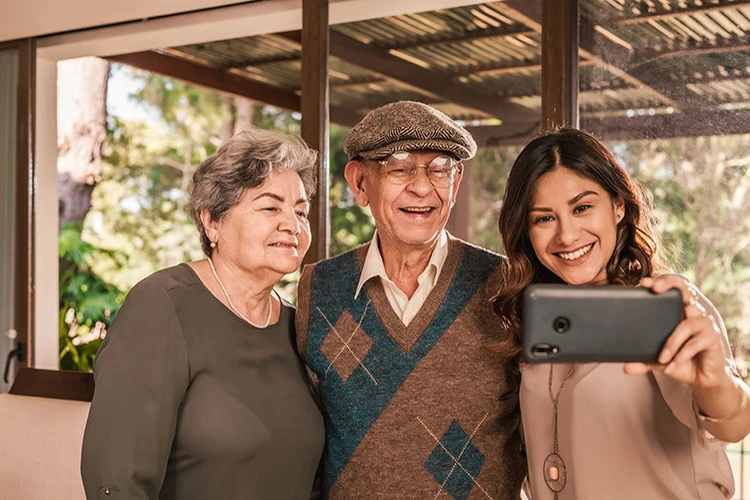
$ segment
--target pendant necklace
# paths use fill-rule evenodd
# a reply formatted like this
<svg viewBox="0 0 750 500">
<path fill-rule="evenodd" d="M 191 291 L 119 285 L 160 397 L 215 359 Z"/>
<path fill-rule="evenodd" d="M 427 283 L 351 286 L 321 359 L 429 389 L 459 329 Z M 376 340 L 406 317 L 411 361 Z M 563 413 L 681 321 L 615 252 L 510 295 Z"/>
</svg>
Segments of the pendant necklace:
<svg viewBox="0 0 750 500">
<path fill-rule="evenodd" d="M 211 270 L 225 297 L 228 304 L 234 313 L 235 313 L 246 322 L 257 328 L 265 328 L 269 326 L 272 314 L 272 294 L 269 294 L 268 301 L 268 315 L 266 319 L 265 324 L 261 325 L 256 324 L 249 319 L 236 308 L 231 300 L 227 290 L 219 277 L 211 258 L 212 257 L 207 257 Z"/>
<path fill-rule="evenodd" d="M 567 479 L 565 462 L 559 454 L 558 431 L 558 411 L 559 401 L 563 388 L 574 372 L 575 364 L 571 363 L 555 395 L 552 388 L 554 364 L 550 364 L 550 369 L 548 387 L 549 394 L 553 404 L 553 450 L 545 459 L 543 467 L 544 479 L 547 486 L 550 490 L 554 492 L 554 499 L 558 500 L 558 493 L 564 489 Z"/>
</svg>

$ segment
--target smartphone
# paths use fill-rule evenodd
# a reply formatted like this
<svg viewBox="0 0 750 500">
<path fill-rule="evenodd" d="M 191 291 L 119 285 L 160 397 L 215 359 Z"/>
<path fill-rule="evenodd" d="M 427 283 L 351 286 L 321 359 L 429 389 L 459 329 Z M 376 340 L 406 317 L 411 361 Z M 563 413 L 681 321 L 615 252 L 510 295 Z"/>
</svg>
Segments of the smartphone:
<svg viewBox="0 0 750 500">
<path fill-rule="evenodd" d="M 553 284 L 536 284 L 528 286 L 523 295 L 523 312 L 522 325 L 524 358 L 528 363 L 543 362 L 636 362 L 655 363 L 668 337 L 682 319 L 683 305 L 681 293 L 675 288 L 661 294 L 656 294 L 645 288 L 613 285 L 589 286 L 577 286 Z"/>
</svg>

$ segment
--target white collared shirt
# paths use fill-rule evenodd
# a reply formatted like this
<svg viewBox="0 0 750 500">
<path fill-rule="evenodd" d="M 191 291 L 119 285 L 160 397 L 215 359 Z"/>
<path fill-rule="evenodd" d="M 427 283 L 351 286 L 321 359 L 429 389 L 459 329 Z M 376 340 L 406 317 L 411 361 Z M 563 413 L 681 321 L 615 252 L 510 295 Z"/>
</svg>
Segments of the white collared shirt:
<svg viewBox="0 0 750 500">
<path fill-rule="evenodd" d="M 427 266 L 418 278 L 418 286 L 410 300 L 387 275 L 382 257 L 379 248 L 377 231 L 373 237 L 364 262 L 360 279 L 355 294 L 355 299 L 367 281 L 376 277 L 380 277 L 387 298 L 394 311 L 407 327 L 420 310 L 429 294 L 435 286 L 448 254 L 448 238 L 444 229 L 440 234 Z"/>
</svg>

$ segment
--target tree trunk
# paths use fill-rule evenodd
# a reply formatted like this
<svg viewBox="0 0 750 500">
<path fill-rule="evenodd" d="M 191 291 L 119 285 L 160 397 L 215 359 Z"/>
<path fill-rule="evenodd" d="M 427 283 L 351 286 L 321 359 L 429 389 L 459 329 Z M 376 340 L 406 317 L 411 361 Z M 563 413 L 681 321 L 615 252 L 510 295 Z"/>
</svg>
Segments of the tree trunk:
<svg viewBox="0 0 750 500">
<path fill-rule="evenodd" d="M 221 95 L 222 105 L 226 111 L 227 119 L 223 121 L 219 129 L 219 138 L 221 145 L 230 138 L 231 138 L 234 132 L 235 111 L 233 106 L 234 98 L 228 95 Z"/>
<path fill-rule="evenodd" d="M 253 126 L 254 109 L 255 107 L 254 102 L 246 98 L 236 96 L 234 100 L 235 112 L 234 134 L 241 130 L 249 128 Z"/>
<path fill-rule="evenodd" d="M 91 194 L 100 178 L 103 164 L 102 155 L 102 145 L 106 138 L 106 100 L 109 63 L 105 60 L 93 57 L 87 57 L 58 62 L 58 156 L 59 222 L 60 228 L 69 223 L 83 221 L 91 206 Z"/>
</svg>

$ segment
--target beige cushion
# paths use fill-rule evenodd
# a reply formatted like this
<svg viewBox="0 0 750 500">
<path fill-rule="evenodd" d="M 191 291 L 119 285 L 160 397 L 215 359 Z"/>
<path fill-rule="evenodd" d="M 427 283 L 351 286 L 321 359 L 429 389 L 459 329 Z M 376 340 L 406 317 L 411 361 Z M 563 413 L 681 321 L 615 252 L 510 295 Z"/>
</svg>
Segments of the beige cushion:
<svg viewBox="0 0 750 500">
<path fill-rule="evenodd" d="M 82 440 L 90 403 L 84 402 L 5 394 L 0 394 L 0 445 L 2 449 L 0 456 L 0 489 L 2 498 L 32 500 L 42 499 L 71 500 L 84 500 L 85 496 L 80 474 L 80 463 Z"/>
</svg>

